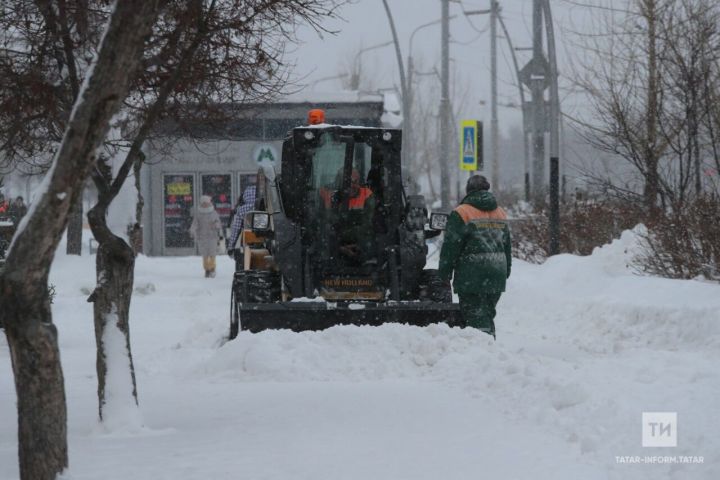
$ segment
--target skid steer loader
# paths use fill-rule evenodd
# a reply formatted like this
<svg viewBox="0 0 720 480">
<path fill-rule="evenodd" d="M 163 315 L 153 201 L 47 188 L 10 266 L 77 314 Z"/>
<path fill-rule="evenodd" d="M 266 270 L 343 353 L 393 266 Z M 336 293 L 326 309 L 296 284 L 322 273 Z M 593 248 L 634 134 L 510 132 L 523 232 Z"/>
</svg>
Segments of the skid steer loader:
<svg viewBox="0 0 720 480">
<path fill-rule="evenodd" d="M 336 126 L 323 124 L 294 128 L 283 142 L 281 172 L 278 176 L 271 167 L 261 168 L 258 174 L 255 209 L 246 215 L 236 254 L 236 269 L 232 288 L 230 338 L 235 338 L 240 330 L 258 332 L 267 329 L 318 330 L 337 325 L 375 325 L 394 322 L 422 326 L 442 321 L 454 326 L 463 325 L 459 305 L 452 302 L 450 285 L 440 280 L 436 270 L 425 269 L 427 250 L 426 239 L 442 234 L 447 220 L 447 214 L 433 213 L 429 220 L 423 196 L 406 196 L 402 185 L 401 158 L 401 131 L 395 129 Z"/>
</svg>

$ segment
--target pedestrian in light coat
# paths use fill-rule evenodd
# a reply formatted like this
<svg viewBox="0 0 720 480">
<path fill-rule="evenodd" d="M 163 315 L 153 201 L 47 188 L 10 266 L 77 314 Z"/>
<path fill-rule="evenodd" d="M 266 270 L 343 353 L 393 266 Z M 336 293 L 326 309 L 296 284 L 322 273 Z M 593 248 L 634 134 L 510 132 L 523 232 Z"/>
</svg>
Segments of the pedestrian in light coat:
<svg viewBox="0 0 720 480">
<path fill-rule="evenodd" d="M 453 288 L 459 297 L 462 314 L 466 326 L 477 328 L 495 337 L 495 324 L 496 306 L 506 287 L 506 279 L 510 277 L 511 265 L 511 239 L 506 214 L 503 209 L 498 207 L 493 194 L 489 192 L 490 184 L 484 176 L 474 175 L 467 182 L 465 197 L 449 217 L 440 256 L 439 273 L 440 277 L 448 282 L 454 270 Z"/>
<path fill-rule="evenodd" d="M 203 195 L 200 200 L 200 204 L 195 213 L 190 229 L 190 233 L 195 239 L 200 254 L 203 258 L 203 265 L 205 272 L 205 277 L 215 277 L 216 265 L 216 257 L 218 253 L 218 246 L 222 233 L 222 226 L 219 216 L 214 207 L 210 196 Z"/>
</svg>

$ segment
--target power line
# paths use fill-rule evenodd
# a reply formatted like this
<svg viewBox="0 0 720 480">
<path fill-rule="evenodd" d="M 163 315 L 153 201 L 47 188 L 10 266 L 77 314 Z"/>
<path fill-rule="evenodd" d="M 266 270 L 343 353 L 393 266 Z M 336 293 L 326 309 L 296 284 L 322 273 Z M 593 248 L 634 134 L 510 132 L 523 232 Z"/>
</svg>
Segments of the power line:
<svg viewBox="0 0 720 480">
<path fill-rule="evenodd" d="M 640 15 L 640 13 L 624 9 L 619 9 L 614 7 L 610 7 L 602 5 L 599 5 L 582 2 L 575 0 L 560 0 L 566 3 L 575 6 L 587 8 L 591 8 L 601 10 L 609 11 L 619 13 L 623 13 L 631 15 Z"/>
<path fill-rule="evenodd" d="M 489 25 L 480 30 L 475 30 L 479 33 L 469 40 L 465 41 L 451 40 L 454 44 L 465 46 L 469 45 L 473 43 L 479 39 L 488 29 Z"/>
<path fill-rule="evenodd" d="M 482 34 L 486 32 L 487 31 L 489 27 L 489 23 L 481 30 L 476 27 L 470 19 L 467 11 L 462 1 L 458 1 L 459 4 L 464 17 L 472 29 L 478 33 L 478 34 Z"/>
</svg>

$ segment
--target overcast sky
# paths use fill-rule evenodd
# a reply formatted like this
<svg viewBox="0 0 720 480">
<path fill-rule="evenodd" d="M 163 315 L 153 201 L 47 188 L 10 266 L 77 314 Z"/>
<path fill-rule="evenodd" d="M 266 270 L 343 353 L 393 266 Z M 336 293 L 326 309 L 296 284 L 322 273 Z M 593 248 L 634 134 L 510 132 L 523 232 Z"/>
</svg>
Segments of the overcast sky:
<svg viewBox="0 0 720 480">
<path fill-rule="evenodd" d="M 345 20 L 328 21 L 325 26 L 338 34 L 325 34 L 321 37 L 307 28 L 301 32 L 303 43 L 288 55 L 288 59 L 297 63 L 296 76 L 316 91 L 340 89 L 339 79 L 312 84 L 319 79 L 338 74 L 344 62 L 360 49 L 390 41 L 392 37 L 382 0 L 356 0 L 339 12 Z M 489 8 L 490 0 L 463 0 L 451 2 L 450 13 L 457 16 L 451 23 L 451 35 L 453 42 L 450 46 L 453 71 L 457 70 L 463 84 L 467 85 L 471 93 L 463 99 L 464 106 L 456 109 L 465 111 L 467 116 L 489 121 L 490 48 L 489 15 L 465 17 L 462 12 Z M 406 63 L 410 35 L 416 27 L 441 18 L 441 0 L 389 0 L 400 40 L 403 55 Z M 528 47 L 532 45 L 532 0 L 499 0 L 503 17 L 516 47 Z M 566 0 L 551 0 L 558 44 L 559 68 L 562 75 L 568 53 L 563 42 L 569 31 L 586 22 L 592 11 Z M 389 87 L 399 85 L 397 65 L 394 49 L 391 45 L 361 54 L 363 65 L 378 73 L 377 87 Z M 499 52 L 498 57 L 499 103 L 520 103 L 512 62 L 505 38 L 501 36 L 498 40 Z M 440 24 L 421 30 L 415 37 L 413 44 L 413 58 L 423 57 L 427 68 L 439 67 L 440 37 Z M 521 117 L 517 109 L 501 107 L 499 113 L 501 124 L 506 129 L 510 123 L 518 123 Z M 529 59 L 531 52 L 521 51 L 517 54 L 521 68 Z M 569 111 L 577 108 L 577 100 L 567 99 L 564 108 Z"/>
</svg>

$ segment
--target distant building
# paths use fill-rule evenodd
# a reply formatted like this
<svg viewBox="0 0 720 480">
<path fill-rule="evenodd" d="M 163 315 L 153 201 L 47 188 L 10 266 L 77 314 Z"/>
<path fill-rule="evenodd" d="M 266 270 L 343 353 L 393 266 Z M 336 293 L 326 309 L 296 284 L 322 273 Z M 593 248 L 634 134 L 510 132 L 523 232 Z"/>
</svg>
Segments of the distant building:
<svg viewBox="0 0 720 480">
<path fill-rule="evenodd" d="M 143 211 L 143 250 L 146 255 L 195 255 L 196 248 L 189 229 L 196 203 L 201 195 L 210 195 L 223 222 L 227 222 L 237 199 L 253 180 L 262 161 L 271 164 L 279 171 L 282 140 L 291 129 L 306 124 L 307 112 L 315 107 L 325 109 L 327 123 L 374 127 L 397 123 L 398 113 L 387 107 L 382 95 L 345 92 L 330 94 L 311 94 L 291 95 L 271 104 L 251 104 L 223 107 L 231 110 L 230 120 L 221 124 L 212 124 L 196 121 L 182 126 L 177 122 L 166 122 L 158 128 L 160 137 L 149 143 L 145 151 L 146 161 L 141 174 L 141 190 L 145 203 Z"/>
</svg>

